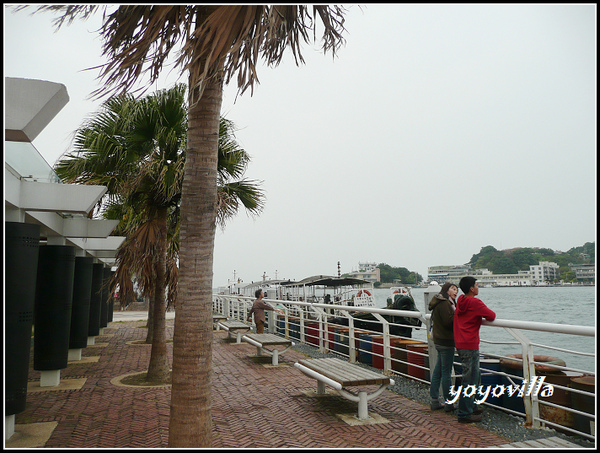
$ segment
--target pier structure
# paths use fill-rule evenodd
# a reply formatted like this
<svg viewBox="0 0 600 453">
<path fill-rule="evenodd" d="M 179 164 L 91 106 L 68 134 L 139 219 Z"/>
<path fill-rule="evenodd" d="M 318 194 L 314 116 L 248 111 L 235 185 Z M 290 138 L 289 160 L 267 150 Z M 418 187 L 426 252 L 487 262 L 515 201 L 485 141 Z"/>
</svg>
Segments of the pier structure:
<svg viewBox="0 0 600 453">
<path fill-rule="evenodd" d="M 307 356 L 293 349 L 288 351 L 274 368 L 269 357 L 256 358 L 254 345 L 227 340 L 226 331 L 215 331 L 213 338 L 212 448 L 492 448 L 496 447 L 549 448 L 575 448 L 579 446 L 553 436 L 536 440 L 516 443 L 476 425 L 459 424 L 455 417 L 442 411 L 431 411 L 428 406 L 387 390 L 369 403 L 369 419 L 362 421 L 356 418 L 356 403 L 345 399 L 328 389 L 325 395 L 316 396 L 314 381 L 297 370 L 293 364 Z M 167 448 L 171 387 L 131 387 L 120 382 L 124 376 L 146 371 L 151 346 L 139 343 L 145 336 L 145 313 L 116 312 L 114 320 L 107 326 L 95 347 L 84 348 L 82 361 L 71 362 L 63 372 L 64 379 L 58 389 L 41 388 L 33 384 L 39 373 L 31 368 L 26 410 L 16 416 L 16 435 L 4 445 L 8 447 L 85 448 Z M 174 312 L 168 312 L 167 339 L 172 337 Z M 168 343 L 169 356 L 172 360 L 172 343 Z"/>
</svg>

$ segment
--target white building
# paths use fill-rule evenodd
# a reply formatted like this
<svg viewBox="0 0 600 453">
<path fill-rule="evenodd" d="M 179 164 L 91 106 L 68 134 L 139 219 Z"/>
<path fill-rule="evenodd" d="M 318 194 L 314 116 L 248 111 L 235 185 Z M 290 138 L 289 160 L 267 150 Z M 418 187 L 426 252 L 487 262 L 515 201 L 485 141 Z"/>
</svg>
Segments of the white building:
<svg viewBox="0 0 600 453">
<path fill-rule="evenodd" d="M 559 269 L 558 264 L 553 262 L 542 261 L 537 265 L 530 265 L 529 273 L 530 273 L 533 284 L 538 284 L 546 282 L 551 282 L 560 278 Z"/>
<path fill-rule="evenodd" d="M 583 281 L 590 281 L 595 282 L 595 264 L 580 264 L 576 265 L 572 264 L 569 264 L 570 269 L 575 272 L 577 279 Z"/>
<path fill-rule="evenodd" d="M 448 266 L 436 266 L 428 267 L 428 281 L 435 281 L 442 286 L 447 280 L 457 285 L 461 278 L 467 275 L 471 275 L 471 267 L 467 265 L 452 265 Z"/>
<path fill-rule="evenodd" d="M 544 285 L 560 278 L 558 263 L 548 262 L 543 261 L 536 265 L 532 265 L 528 271 L 520 271 L 516 274 L 494 274 L 487 269 L 478 269 L 472 270 L 469 265 L 441 266 L 428 267 L 428 277 L 429 281 L 435 281 L 442 285 L 447 281 L 455 284 L 459 283 L 461 278 L 468 275 L 475 277 L 481 287 L 488 286 L 529 286 Z"/>
<path fill-rule="evenodd" d="M 519 274 L 498 274 L 488 273 L 475 275 L 480 287 L 491 286 L 505 287 L 520 286 L 532 286 L 533 284 L 529 271 L 519 271 Z"/>
<path fill-rule="evenodd" d="M 377 263 L 367 262 L 359 262 L 359 271 L 354 271 L 348 274 L 351 277 L 365 280 L 373 283 L 381 281 L 380 274 L 380 270 L 377 266 Z"/>
</svg>

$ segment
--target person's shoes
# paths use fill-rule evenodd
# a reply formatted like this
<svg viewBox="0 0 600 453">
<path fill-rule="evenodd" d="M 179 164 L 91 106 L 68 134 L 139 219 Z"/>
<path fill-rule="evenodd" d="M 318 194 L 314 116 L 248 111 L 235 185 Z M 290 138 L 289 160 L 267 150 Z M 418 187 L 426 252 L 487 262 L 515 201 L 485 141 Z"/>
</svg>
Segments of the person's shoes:
<svg viewBox="0 0 600 453">
<path fill-rule="evenodd" d="M 443 408 L 445 406 L 438 401 L 432 401 L 430 405 L 431 410 L 439 410 Z"/>
<path fill-rule="evenodd" d="M 483 407 L 479 406 L 477 406 L 475 410 L 474 408 L 473 414 L 478 415 L 483 413 L 484 412 Z"/>
<path fill-rule="evenodd" d="M 470 415 L 471 416 L 458 418 L 459 423 L 471 423 L 480 422 L 483 418 L 481 414 L 472 414 Z"/>
<path fill-rule="evenodd" d="M 454 405 L 450 404 L 445 404 L 444 407 L 444 411 L 447 412 L 452 412 L 456 410 L 456 407 Z"/>
</svg>

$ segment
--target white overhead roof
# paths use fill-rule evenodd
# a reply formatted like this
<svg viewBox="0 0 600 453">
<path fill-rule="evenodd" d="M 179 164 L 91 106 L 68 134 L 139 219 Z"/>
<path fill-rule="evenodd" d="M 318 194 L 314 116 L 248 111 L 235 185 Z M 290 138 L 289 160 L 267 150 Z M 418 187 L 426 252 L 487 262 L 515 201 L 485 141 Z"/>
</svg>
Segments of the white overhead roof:
<svg viewBox="0 0 600 453">
<path fill-rule="evenodd" d="M 69 99 L 66 88 L 63 84 L 39 80 L 18 78 L 5 77 L 5 140 L 32 142 L 64 106 L 68 103 Z"/>
<path fill-rule="evenodd" d="M 65 86 L 58 83 L 38 80 L 11 78 L 5 78 L 5 138 L 4 145 L 5 167 L 5 221 L 32 223 L 40 225 L 40 235 L 51 243 L 61 243 L 74 246 L 80 251 L 76 254 L 90 255 L 105 263 L 112 264 L 117 250 L 125 238 L 110 235 L 119 222 L 115 220 L 89 219 L 88 215 L 107 190 L 105 186 L 62 184 L 50 166 L 30 142 L 37 136 L 66 104 L 69 99 Z"/>
</svg>

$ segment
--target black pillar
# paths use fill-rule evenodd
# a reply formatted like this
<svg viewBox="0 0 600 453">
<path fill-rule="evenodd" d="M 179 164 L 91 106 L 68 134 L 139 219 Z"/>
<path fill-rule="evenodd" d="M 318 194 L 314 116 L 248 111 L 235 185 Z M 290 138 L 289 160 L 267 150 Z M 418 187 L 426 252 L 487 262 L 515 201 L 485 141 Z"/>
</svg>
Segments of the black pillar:
<svg viewBox="0 0 600 453">
<path fill-rule="evenodd" d="M 115 302 L 114 293 L 111 293 L 109 300 L 108 323 L 113 321 L 113 319 L 114 306 Z M 111 271 L 111 279 L 115 272 L 113 271 Z"/>
<path fill-rule="evenodd" d="M 5 222 L 5 416 L 17 414 L 25 410 L 26 400 L 35 295 L 40 229 L 39 225 L 11 222 Z"/>
<path fill-rule="evenodd" d="M 106 266 L 103 270 L 102 298 L 101 309 L 100 327 L 107 327 L 108 323 L 108 306 L 110 291 L 110 283 L 111 269 Z"/>
<path fill-rule="evenodd" d="M 39 248 L 39 253 L 35 305 L 34 354 L 34 369 L 43 371 L 67 368 L 73 291 L 75 260 L 75 250 L 73 246 L 57 245 L 46 245 Z"/>
<path fill-rule="evenodd" d="M 69 345 L 69 349 L 82 349 L 87 346 L 90 306 L 92 287 L 93 257 L 75 257 L 75 263 L 72 306 Z"/>
<path fill-rule="evenodd" d="M 104 264 L 102 263 L 93 263 L 92 287 L 90 305 L 90 309 L 88 331 L 88 336 L 91 337 L 99 336 L 101 307 L 103 274 Z"/>
</svg>

